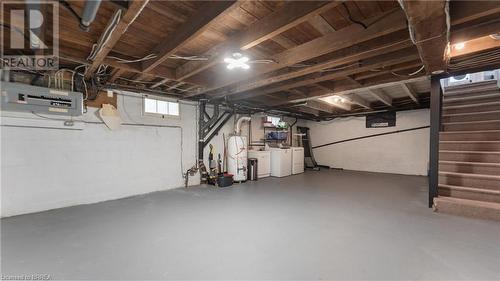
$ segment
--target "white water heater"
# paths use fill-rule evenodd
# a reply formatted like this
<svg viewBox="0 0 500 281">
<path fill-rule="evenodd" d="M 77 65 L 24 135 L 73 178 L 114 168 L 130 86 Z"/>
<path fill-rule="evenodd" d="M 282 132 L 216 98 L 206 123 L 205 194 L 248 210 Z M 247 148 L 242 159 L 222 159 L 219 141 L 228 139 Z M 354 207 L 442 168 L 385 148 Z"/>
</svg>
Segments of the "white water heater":
<svg viewBox="0 0 500 281">
<path fill-rule="evenodd" d="M 227 144 L 227 165 L 228 173 L 233 174 L 233 181 L 245 181 L 247 178 L 247 158 L 248 150 L 247 141 L 246 137 L 241 136 L 237 135 L 233 135 L 228 139 Z"/>
</svg>

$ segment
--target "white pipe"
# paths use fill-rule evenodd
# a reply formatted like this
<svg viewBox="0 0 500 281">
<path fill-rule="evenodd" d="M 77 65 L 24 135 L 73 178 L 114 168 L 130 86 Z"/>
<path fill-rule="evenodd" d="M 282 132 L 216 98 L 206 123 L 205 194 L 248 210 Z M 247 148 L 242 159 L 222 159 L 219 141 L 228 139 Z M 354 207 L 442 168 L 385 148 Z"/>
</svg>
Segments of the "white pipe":
<svg viewBox="0 0 500 281">
<path fill-rule="evenodd" d="M 246 121 L 250 121 L 251 119 L 251 117 L 242 117 L 240 118 L 239 118 L 236 124 L 235 129 L 235 134 L 240 134 L 241 129 L 240 129 L 242 122 Z"/>
</svg>

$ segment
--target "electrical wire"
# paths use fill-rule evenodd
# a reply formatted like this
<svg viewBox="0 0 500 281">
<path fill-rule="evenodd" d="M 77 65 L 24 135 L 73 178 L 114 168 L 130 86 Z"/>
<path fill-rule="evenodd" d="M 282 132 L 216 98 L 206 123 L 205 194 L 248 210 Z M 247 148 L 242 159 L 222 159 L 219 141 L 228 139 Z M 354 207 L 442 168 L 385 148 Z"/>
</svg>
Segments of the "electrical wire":
<svg viewBox="0 0 500 281">
<path fill-rule="evenodd" d="M 107 25 L 104 31 L 102 36 L 101 36 L 96 44 L 93 44 L 91 52 L 87 58 L 88 61 L 94 61 L 97 55 L 101 50 L 105 44 L 109 41 L 109 39 L 116 28 L 121 18 L 122 9 L 118 9 L 113 15 L 112 19 L 109 25 Z"/>
<path fill-rule="evenodd" d="M 422 71 L 425 67 L 423 64 L 419 69 L 411 73 L 407 74 L 399 74 L 392 71 L 391 70 L 391 74 L 396 75 L 394 76 L 405 77 L 413 76 L 415 75 Z"/>
<path fill-rule="evenodd" d="M 77 19 L 79 23 L 81 22 L 81 18 L 79 14 L 75 11 L 67 1 L 63 0 L 59 0 L 58 2 L 65 8 Z"/>
<path fill-rule="evenodd" d="M 158 82 L 147 81 L 143 81 L 139 80 L 129 79 L 121 77 L 119 77 L 116 79 L 135 83 L 144 84 L 148 84 L 148 85 L 152 84 L 156 84 Z M 173 89 L 178 90 L 182 92 L 188 92 L 193 93 L 197 92 L 196 90 L 184 89 L 174 86 L 169 86 L 169 89 Z"/>
<path fill-rule="evenodd" d="M 190 60 L 191 61 L 207 61 L 211 58 L 208 56 L 195 56 L 197 55 L 186 56 L 174 55 L 170 55 L 169 58 L 172 59 Z"/>
<path fill-rule="evenodd" d="M 360 64 L 356 62 L 345 66 L 343 66 L 334 68 L 330 68 L 319 71 L 321 72 L 326 72 L 342 70 L 353 66 L 357 66 Z"/>
<path fill-rule="evenodd" d="M 345 2 L 342 2 L 342 5 L 346 11 L 348 16 L 349 20 L 354 23 L 360 25 L 365 29 L 369 28 L 368 27 L 367 25 L 360 21 L 353 19 L 353 18 L 350 11 L 347 6 Z"/>
<path fill-rule="evenodd" d="M 126 59 L 114 56 L 106 56 L 109 58 L 114 59 L 118 61 L 118 63 L 132 63 L 144 61 L 156 58 L 158 56 L 155 54 L 149 54 L 141 58 L 135 59 Z"/>
</svg>

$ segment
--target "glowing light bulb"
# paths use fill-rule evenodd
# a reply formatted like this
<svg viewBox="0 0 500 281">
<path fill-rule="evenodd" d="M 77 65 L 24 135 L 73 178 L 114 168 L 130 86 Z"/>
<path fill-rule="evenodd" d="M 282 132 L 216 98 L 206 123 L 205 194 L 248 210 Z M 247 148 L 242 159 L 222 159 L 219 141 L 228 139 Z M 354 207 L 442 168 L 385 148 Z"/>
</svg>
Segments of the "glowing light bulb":
<svg viewBox="0 0 500 281">
<path fill-rule="evenodd" d="M 233 52 L 232 57 L 224 58 L 224 62 L 227 63 L 227 69 L 231 70 L 236 68 L 240 68 L 246 70 L 250 68 L 250 65 L 246 63 L 249 61 L 249 57 L 244 56 L 240 53 L 234 53 Z"/>
<path fill-rule="evenodd" d="M 465 43 L 463 42 L 459 43 L 458 43 L 454 45 L 454 48 L 457 50 L 461 50 L 465 48 Z"/>
</svg>

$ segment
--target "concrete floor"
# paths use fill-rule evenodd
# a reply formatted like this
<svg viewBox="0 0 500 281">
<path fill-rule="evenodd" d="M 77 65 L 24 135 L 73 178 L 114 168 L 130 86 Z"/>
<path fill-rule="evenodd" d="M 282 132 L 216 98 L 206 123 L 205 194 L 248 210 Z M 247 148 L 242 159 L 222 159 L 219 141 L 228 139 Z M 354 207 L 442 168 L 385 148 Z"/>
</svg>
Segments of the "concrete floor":
<svg viewBox="0 0 500 281">
<path fill-rule="evenodd" d="M 179 189 L 97 204 L 60 209 L 41 213 L 2 219 L 2 275 L 37 274 L 50 274 L 53 279 L 320 279 L 450 279 L 500 279 L 500 227 L 498 223 L 438 214 L 427 208 L 427 179 L 422 177 L 343 171 L 308 172 L 283 179 L 269 178 L 224 189 L 204 188 Z"/>
</svg>

